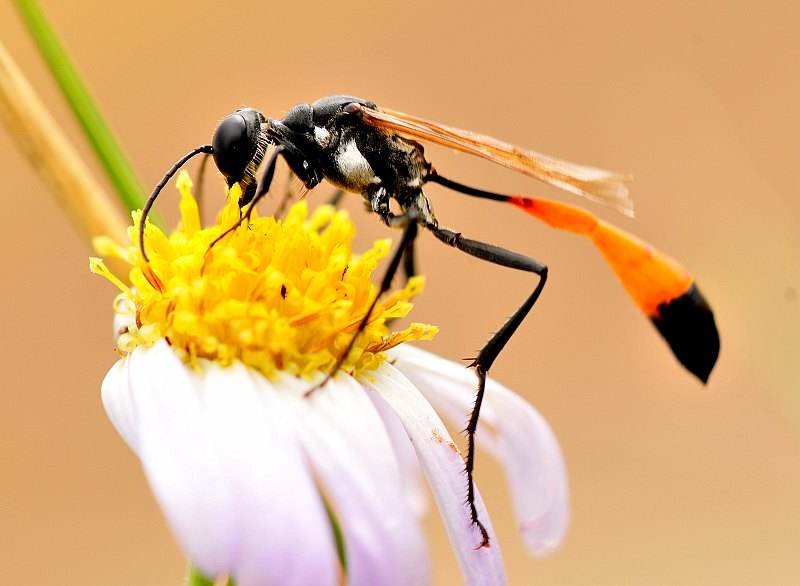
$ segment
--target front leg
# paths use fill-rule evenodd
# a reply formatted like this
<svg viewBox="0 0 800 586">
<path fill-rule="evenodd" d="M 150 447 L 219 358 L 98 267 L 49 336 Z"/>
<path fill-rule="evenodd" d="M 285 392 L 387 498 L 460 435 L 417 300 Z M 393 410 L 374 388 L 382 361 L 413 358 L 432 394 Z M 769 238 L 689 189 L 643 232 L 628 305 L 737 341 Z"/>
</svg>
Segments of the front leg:
<svg viewBox="0 0 800 586">
<path fill-rule="evenodd" d="M 223 232 L 209 244 L 206 254 L 221 240 L 236 229 L 243 223 L 250 220 L 253 210 L 262 197 L 269 191 L 273 179 L 278 157 L 283 154 L 284 146 L 277 146 L 273 152 L 265 167 L 261 180 L 255 190 L 255 194 L 247 206 L 243 214 L 240 207 L 240 218 L 236 223 Z"/>
<path fill-rule="evenodd" d="M 287 174 L 287 177 L 283 195 L 279 204 L 273 215 L 277 219 L 283 219 L 283 217 L 291 199 L 295 196 L 294 189 L 292 184 L 295 179 L 295 175 L 290 168 Z"/>
</svg>

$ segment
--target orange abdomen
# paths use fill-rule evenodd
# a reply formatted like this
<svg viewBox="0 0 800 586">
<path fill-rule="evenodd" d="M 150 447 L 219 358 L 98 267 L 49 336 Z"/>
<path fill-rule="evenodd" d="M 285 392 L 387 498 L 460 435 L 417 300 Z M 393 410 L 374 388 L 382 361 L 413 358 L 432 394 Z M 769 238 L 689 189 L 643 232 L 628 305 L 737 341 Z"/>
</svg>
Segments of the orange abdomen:
<svg viewBox="0 0 800 586">
<path fill-rule="evenodd" d="M 513 196 L 508 202 L 555 228 L 586 236 L 596 245 L 633 300 L 652 321 L 682 364 L 702 380 L 706 382 L 719 354 L 719 337 L 712 311 L 695 284 L 689 272 L 676 261 L 634 236 L 598 218 L 582 208 L 547 199 Z"/>
</svg>

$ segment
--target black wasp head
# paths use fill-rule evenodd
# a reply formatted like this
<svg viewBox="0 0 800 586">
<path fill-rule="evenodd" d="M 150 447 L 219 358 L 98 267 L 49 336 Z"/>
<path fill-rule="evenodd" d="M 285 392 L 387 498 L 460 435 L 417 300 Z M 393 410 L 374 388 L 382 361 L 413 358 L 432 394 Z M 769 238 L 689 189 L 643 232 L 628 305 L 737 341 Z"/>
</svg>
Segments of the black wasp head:
<svg viewBox="0 0 800 586">
<path fill-rule="evenodd" d="M 253 159 L 257 151 L 261 123 L 265 120 L 262 114 L 252 108 L 238 110 L 227 116 L 216 129 L 212 140 L 213 156 L 217 167 L 231 184 L 242 179 L 248 165 Z"/>
</svg>

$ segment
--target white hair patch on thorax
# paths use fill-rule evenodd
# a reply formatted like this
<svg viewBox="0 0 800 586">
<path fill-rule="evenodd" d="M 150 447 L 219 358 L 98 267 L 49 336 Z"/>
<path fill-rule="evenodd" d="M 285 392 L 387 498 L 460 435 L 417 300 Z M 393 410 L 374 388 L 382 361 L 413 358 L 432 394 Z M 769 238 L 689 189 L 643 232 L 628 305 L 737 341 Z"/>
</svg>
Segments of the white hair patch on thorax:
<svg viewBox="0 0 800 586">
<path fill-rule="evenodd" d="M 329 144 L 331 137 L 330 131 L 322 127 L 316 126 L 314 128 L 314 138 L 318 145 L 324 148 Z"/>
<path fill-rule="evenodd" d="M 354 140 L 349 140 L 344 145 L 339 148 L 336 158 L 336 162 L 339 169 L 343 176 L 347 178 L 350 183 L 364 185 L 376 182 L 377 178 L 371 166 L 358 148 Z"/>
</svg>

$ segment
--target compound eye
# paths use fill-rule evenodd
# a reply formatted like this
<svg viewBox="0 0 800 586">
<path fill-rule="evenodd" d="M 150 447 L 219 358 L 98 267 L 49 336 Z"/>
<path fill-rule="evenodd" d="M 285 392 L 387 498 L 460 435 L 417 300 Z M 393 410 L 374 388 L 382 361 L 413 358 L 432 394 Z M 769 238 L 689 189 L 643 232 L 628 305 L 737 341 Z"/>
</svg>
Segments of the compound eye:
<svg viewBox="0 0 800 586">
<path fill-rule="evenodd" d="M 216 165 L 221 173 L 229 180 L 237 181 L 241 179 L 248 164 L 252 159 L 255 153 L 256 147 L 255 141 L 250 141 L 247 122 L 241 114 L 235 113 L 225 118 L 216 129 L 212 140 L 213 154 Z"/>
</svg>

